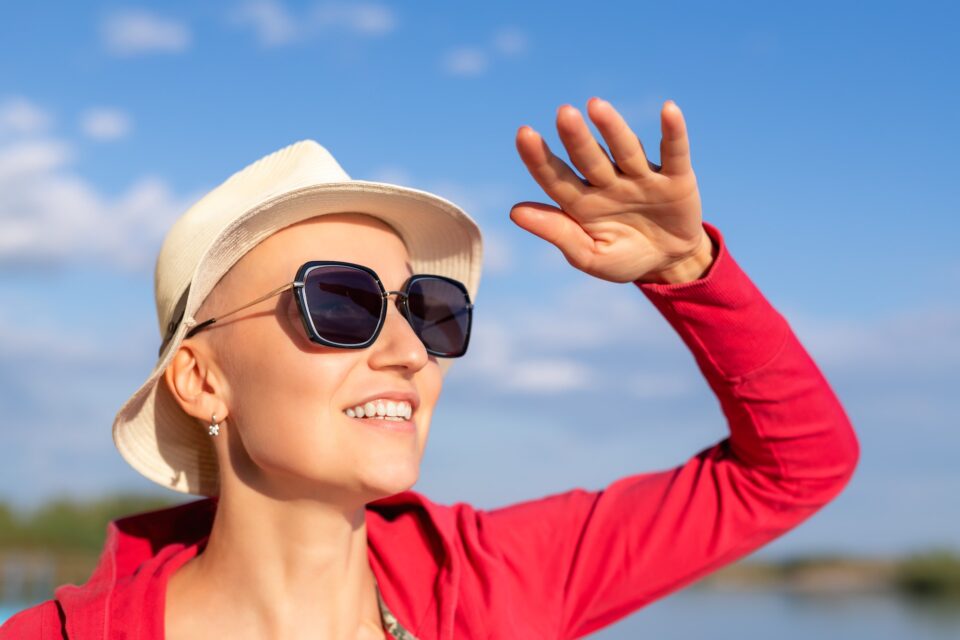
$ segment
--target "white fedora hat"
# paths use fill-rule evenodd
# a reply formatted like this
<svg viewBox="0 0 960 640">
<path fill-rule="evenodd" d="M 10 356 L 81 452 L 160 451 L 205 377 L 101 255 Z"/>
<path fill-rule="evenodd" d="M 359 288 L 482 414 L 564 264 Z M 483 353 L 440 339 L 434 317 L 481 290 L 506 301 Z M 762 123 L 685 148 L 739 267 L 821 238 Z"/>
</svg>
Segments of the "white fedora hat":
<svg viewBox="0 0 960 640">
<path fill-rule="evenodd" d="M 359 212 L 381 219 L 395 229 L 406 245 L 414 273 L 429 273 L 451 277 L 465 284 L 472 302 L 476 300 L 482 265 L 482 237 L 478 225 L 465 211 L 442 197 L 418 189 L 385 183 L 350 179 L 328 150 L 313 140 L 302 140 L 268 155 L 237 172 L 198 201 L 173 223 L 164 240 L 156 262 L 155 277 L 156 309 L 161 338 L 159 358 L 148 378 L 121 407 L 112 426 L 113 440 L 122 457 L 141 474 L 160 485 L 184 493 L 208 496 L 220 495 L 216 455 L 206 428 L 180 408 L 161 377 L 187 332 L 199 322 L 193 315 L 220 279 L 247 251 L 281 228 L 318 215 L 341 212 Z M 454 359 L 440 358 L 441 372 L 445 375 Z"/>
</svg>

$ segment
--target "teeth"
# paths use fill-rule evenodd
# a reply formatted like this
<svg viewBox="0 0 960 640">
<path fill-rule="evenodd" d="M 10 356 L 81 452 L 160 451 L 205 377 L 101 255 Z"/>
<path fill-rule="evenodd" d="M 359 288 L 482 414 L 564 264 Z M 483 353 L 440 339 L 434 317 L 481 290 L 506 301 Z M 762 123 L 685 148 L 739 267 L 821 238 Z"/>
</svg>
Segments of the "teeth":
<svg viewBox="0 0 960 640">
<path fill-rule="evenodd" d="M 351 418 L 378 417 L 383 419 L 404 420 L 409 420 L 412 414 L 412 406 L 409 402 L 378 399 L 364 404 L 345 409 L 345 413 Z"/>
</svg>

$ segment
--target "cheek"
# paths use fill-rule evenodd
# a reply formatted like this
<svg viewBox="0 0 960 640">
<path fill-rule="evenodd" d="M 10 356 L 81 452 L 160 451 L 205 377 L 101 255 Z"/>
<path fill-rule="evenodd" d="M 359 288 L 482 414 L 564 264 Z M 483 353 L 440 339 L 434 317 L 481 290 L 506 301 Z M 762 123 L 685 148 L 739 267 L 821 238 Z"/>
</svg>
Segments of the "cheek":
<svg viewBox="0 0 960 640">
<path fill-rule="evenodd" d="M 343 451 L 334 422 L 338 419 L 331 402 L 348 363 L 336 354 L 303 349 L 278 330 L 249 334 L 233 357 L 236 369 L 233 373 L 231 412 L 235 414 L 247 453 L 258 466 L 301 470 L 329 466 L 337 451 Z"/>
<path fill-rule="evenodd" d="M 424 452 L 433 412 L 440 395 L 443 379 L 440 364 L 433 357 L 413 378 L 421 399 L 416 436 L 408 441 L 385 439 L 379 434 L 362 430 L 341 412 L 332 399 L 341 397 L 342 388 L 349 383 L 351 372 L 363 371 L 363 353 L 326 348 L 292 335 L 279 326 L 251 323 L 232 341 L 230 411 L 235 417 L 252 474 L 257 475 L 261 469 L 321 482 L 341 483 L 348 477 L 362 484 L 382 484 L 398 491 L 416 479 Z"/>
<path fill-rule="evenodd" d="M 430 361 L 417 375 L 417 386 L 421 401 L 417 425 L 418 431 L 419 455 L 423 457 L 432 422 L 432 416 L 440 396 L 443 383 L 442 370 L 435 357 L 431 356 Z"/>
</svg>

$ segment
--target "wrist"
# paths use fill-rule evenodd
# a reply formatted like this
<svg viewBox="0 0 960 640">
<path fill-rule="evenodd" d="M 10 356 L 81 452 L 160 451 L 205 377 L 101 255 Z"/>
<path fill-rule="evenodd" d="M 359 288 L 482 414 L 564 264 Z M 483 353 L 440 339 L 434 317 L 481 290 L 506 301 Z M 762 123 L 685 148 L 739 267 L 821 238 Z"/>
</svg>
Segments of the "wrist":
<svg viewBox="0 0 960 640">
<path fill-rule="evenodd" d="M 700 246 L 695 253 L 677 264 L 664 270 L 649 274 L 636 281 L 642 283 L 673 284 L 682 284 L 702 278 L 713 263 L 718 253 L 718 248 L 716 244 L 703 227 L 701 226 L 702 237 Z"/>
</svg>

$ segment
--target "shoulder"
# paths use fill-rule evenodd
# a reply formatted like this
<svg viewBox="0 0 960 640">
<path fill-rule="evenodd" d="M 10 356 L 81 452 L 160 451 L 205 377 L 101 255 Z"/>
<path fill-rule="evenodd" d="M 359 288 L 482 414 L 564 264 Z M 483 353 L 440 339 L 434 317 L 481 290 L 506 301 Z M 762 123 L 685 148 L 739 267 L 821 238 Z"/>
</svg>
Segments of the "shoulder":
<svg viewBox="0 0 960 640">
<path fill-rule="evenodd" d="M 50 599 L 16 613 L 0 626 L 0 640 L 10 640 L 26 638 L 35 638 L 39 640 L 55 639 L 59 640 L 63 638 L 60 607 L 55 599 Z"/>
</svg>

